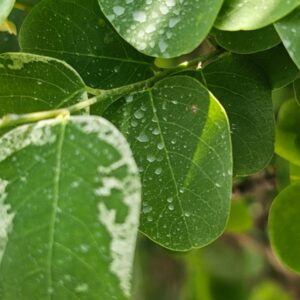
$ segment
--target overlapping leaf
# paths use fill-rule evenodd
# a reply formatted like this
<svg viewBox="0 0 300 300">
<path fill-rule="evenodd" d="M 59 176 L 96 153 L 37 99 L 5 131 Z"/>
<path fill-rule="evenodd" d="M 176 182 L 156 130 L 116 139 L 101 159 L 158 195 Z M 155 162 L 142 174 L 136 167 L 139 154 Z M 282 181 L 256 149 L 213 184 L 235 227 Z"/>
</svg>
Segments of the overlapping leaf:
<svg viewBox="0 0 300 300">
<path fill-rule="evenodd" d="M 130 280 L 138 223 L 140 204 L 140 185 L 138 171 L 127 143 L 118 131 L 107 121 L 99 117 L 73 117 L 69 119 L 44 121 L 31 125 L 26 125 L 13 130 L 0 139 L 0 213 L 1 217 L 0 246 L 0 300 L 25 299 L 88 299 L 95 300 L 128 299 L 130 292 Z"/>
<path fill-rule="evenodd" d="M 235 175 L 246 175 L 257 172 L 265 167 L 273 155 L 274 151 L 274 123 L 271 94 L 270 88 L 260 69 L 246 60 L 239 56 L 228 56 L 220 60 L 207 66 L 203 71 L 204 76 L 208 87 L 222 104 L 227 112 L 231 125 L 233 149 L 234 171 Z"/>
<path fill-rule="evenodd" d="M 209 32 L 214 22 L 221 7 L 223 0 L 200 0 L 196 1 L 192 0 L 183 1 L 169 0 L 154 0 L 148 1 L 140 0 L 136 1 L 120 0 L 98 0 L 104 13 L 122 37 L 140 51 L 151 56 L 168 58 L 178 56 L 190 52 L 194 49 L 202 42 Z"/>
<path fill-rule="evenodd" d="M 293 10 L 300 4 L 300 0 L 267 0 L 263 1 L 251 0 L 247 1 L 241 0 L 226 0 L 215 24 L 216 27 L 222 30 L 234 31 L 243 30 L 253 30 L 261 28 L 266 26 L 280 19 L 285 16 Z"/>
<path fill-rule="evenodd" d="M 231 146 L 228 120 L 223 109 L 213 96 L 198 82 L 192 78 L 184 76 L 179 76 L 162 80 L 149 90 L 128 96 L 125 100 L 110 107 L 105 116 L 114 122 L 125 135 L 131 146 L 142 176 L 143 194 L 143 203 L 140 230 L 153 240 L 165 247 L 176 250 L 186 250 L 203 246 L 215 240 L 224 230 L 229 213 L 231 187 L 232 167 Z"/>
<path fill-rule="evenodd" d="M 298 8 L 292 13 L 286 17 L 275 24 L 275 26 L 283 43 L 285 46 L 289 54 L 300 70 L 300 42 L 299 38 L 300 30 L 300 8 Z"/>
<path fill-rule="evenodd" d="M 46 0 L 35 6 L 23 24 L 20 34 L 20 44 L 23 51 L 55 57 L 64 60 L 76 69 L 87 84 L 94 87 L 107 88 L 124 85 L 144 79 L 151 76 L 149 59 L 139 53 L 125 43 L 109 25 L 100 11 L 97 0 L 87 0 L 83 2 L 79 0 Z"/>
<path fill-rule="evenodd" d="M 274 251 L 281 260 L 290 268 L 300 273 L 300 259 L 299 255 L 300 249 L 300 225 L 299 221 L 300 217 L 300 184 L 294 184 L 282 191 L 275 199 L 272 205 L 269 218 L 269 234 L 272 246 Z"/>
<path fill-rule="evenodd" d="M 295 80 L 294 84 L 294 88 L 296 100 L 300 106 L 300 79 L 296 79 L 298 80 Z"/>
<path fill-rule="evenodd" d="M 247 55 L 248 60 L 249 59 L 262 69 L 268 78 L 269 82 L 273 89 L 278 89 L 286 86 L 294 81 L 299 74 L 299 70 L 290 57 L 282 44 L 269 50 L 258 53 Z"/>
<path fill-rule="evenodd" d="M 21 53 L 0 54 L 0 116 L 10 113 L 24 113 L 33 112 L 57 108 L 69 105 L 79 101 L 87 96 L 85 90 L 85 85 L 77 72 L 65 63 L 52 58 L 44 57 L 36 55 Z"/>
<path fill-rule="evenodd" d="M 248 54 L 257 52 L 269 49 L 279 44 L 280 43 L 280 39 L 274 27 L 275 26 L 268 26 L 259 30 L 245 31 L 238 31 L 234 32 L 226 31 L 215 30 L 214 33 L 217 41 L 219 45 L 228 50 L 234 53 L 244 54 Z"/>
<path fill-rule="evenodd" d="M 275 149 L 277 154 L 296 165 L 300 165 L 300 112 L 300 108 L 295 100 L 291 100 L 284 103 L 281 108 L 279 112 L 277 120 L 276 135 L 276 145 Z"/>
</svg>

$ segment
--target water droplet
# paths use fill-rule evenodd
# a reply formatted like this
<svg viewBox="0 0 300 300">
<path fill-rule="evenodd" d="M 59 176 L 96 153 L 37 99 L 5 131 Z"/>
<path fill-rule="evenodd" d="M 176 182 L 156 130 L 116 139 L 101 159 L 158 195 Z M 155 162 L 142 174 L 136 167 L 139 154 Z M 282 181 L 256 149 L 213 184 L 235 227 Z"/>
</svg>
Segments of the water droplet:
<svg viewBox="0 0 300 300">
<path fill-rule="evenodd" d="M 144 143 L 149 141 L 149 140 L 148 136 L 144 133 L 141 133 L 137 138 L 138 141 Z"/>
<path fill-rule="evenodd" d="M 168 203 L 172 203 L 173 202 L 173 198 L 171 197 L 170 196 L 167 200 Z"/>
<path fill-rule="evenodd" d="M 157 168 L 155 171 L 156 176 L 157 175 L 160 175 L 162 172 L 162 168 Z"/>
<path fill-rule="evenodd" d="M 169 210 L 172 211 L 175 209 L 175 208 L 173 204 L 169 204 L 168 207 Z"/>
<path fill-rule="evenodd" d="M 141 110 L 139 110 L 134 113 L 134 117 L 137 119 L 142 119 L 144 116 L 144 112 Z"/>
</svg>

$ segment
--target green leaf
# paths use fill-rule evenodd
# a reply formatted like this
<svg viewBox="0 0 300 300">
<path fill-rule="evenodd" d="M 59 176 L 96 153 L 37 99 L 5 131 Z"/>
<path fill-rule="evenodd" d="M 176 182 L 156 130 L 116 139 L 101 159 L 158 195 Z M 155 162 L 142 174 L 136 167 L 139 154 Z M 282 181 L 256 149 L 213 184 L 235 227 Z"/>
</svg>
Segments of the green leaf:
<svg viewBox="0 0 300 300">
<path fill-rule="evenodd" d="M 276 23 L 275 22 L 275 27 L 280 37 L 290 56 L 296 64 L 300 70 L 300 42 L 299 38 L 300 30 L 300 7 L 286 17 Z"/>
<path fill-rule="evenodd" d="M 71 105 L 87 97 L 85 85 L 78 74 L 69 66 L 65 63 L 52 58 L 45 57 L 29 54 L 19 53 L 0 54 L 0 104 L 0 116 L 10 113 L 26 113 L 52 109 Z"/>
<path fill-rule="evenodd" d="M 269 50 L 258 53 L 247 55 L 247 58 L 259 66 L 265 73 L 269 80 L 269 82 L 273 89 L 278 89 L 284 87 L 293 82 L 299 73 L 299 70 L 290 57 L 282 44 Z"/>
<path fill-rule="evenodd" d="M 140 204 L 140 185 L 138 171 L 127 143 L 118 131 L 107 121 L 99 117 L 73 117 L 69 119 L 44 121 L 31 125 L 26 125 L 13 130 L 0 138 L 0 210 L 1 219 L 0 246 L 0 290 L 1 300 L 24 299 L 100 299 L 106 300 L 117 299 L 128 299 L 130 291 L 130 280 L 138 223 Z"/>
<path fill-rule="evenodd" d="M 295 164 L 290 164 L 290 177 L 291 183 L 300 183 L 300 166 L 294 165 Z"/>
<path fill-rule="evenodd" d="M 294 89 L 296 101 L 297 101 L 300 106 L 300 79 L 298 79 L 294 81 Z"/>
<path fill-rule="evenodd" d="M 284 264 L 295 271 L 300 273 L 300 234 L 299 236 L 300 228 L 300 189 L 300 185 L 294 184 L 282 191 L 274 200 L 270 211 L 269 222 L 269 236 L 273 250 Z"/>
<path fill-rule="evenodd" d="M 22 26 L 19 39 L 22 51 L 45 55 L 58 58 L 65 61 L 77 70 L 87 84 L 93 87 L 104 88 L 110 88 L 129 84 L 152 76 L 149 59 L 145 57 L 126 44 L 111 27 L 105 19 L 100 10 L 97 0 L 86 0 L 83 7 L 81 0 L 46 0 L 35 6 L 24 22 Z"/>
<path fill-rule="evenodd" d="M 140 230 L 154 241 L 170 249 L 182 251 L 204 246 L 217 238 L 224 230 L 229 214 L 232 176 L 232 163 L 229 124 L 224 110 L 215 99 L 199 82 L 192 78 L 184 76 L 177 76 L 162 80 L 149 90 L 130 95 L 126 99 L 111 106 L 105 114 L 125 135 L 131 146 L 142 176 L 143 192 L 143 203 Z"/>
<path fill-rule="evenodd" d="M 141 52 L 151 56 L 168 58 L 179 56 L 192 51 L 203 41 L 209 32 L 214 22 L 221 7 L 223 0 L 192 0 L 184 1 L 169 0 L 165 1 L 155 0 L 148 1 L 140 0 L 136 1 L 120 0 L 113 1 L 109 0 L 98 0 L 103 12 L 123 38 Z"/>
<path fill-rule="evenodd" d="M 228 115 L 231 125 L 233 149 L 234 173 L 237 175 L 248 175 L 257 172 L 262 169 L 268 164 L 272 157 L 274 152 L 274 120 L 272 107 L 271 90 L 265 78 L 260 70 L 254 65 L 250 63 L 242 57 L 233 55 L 225 57 L 207 66 L 203 71 L 204 76 L 208 87 L 222 104 Z"/>
<path fill-rule="evenodd" d="M 277 45 L 281 42 L 279 37 L 276 31 L 273 26 L 269 26 L 258 30 L 248 31 L 238 31 L 234 32 L 226 31 L 215 30 L 214 33 L 217 41 L 219 45 L 228 50 L 234 53 L 245 54 L 253 53 L 269 49 Z"/>
<path fill-rule="evenodd" d="M 296 165 L 300 165 L 300 108 L 295 100 L 289 100 L 283 104 L 279 112 L 277 120 L 276 135 L 276 140 L 275 149 L 276 153 L 287 160 Z"/>
<path fill-rule="evenodd" d="M 250 214 L 250 210 L 245 202 L 246 199 L 240 199 L 232 201 L 230 216 L 226 229 L 226 231 L 236 233 L 241 233 L 245 232 L 249 230 L 253 227 L 253 222 L 252 218 Z"/>
<path fill-rule="evenodd" d="M 264 1 L 250 0 L 246 1 L 242 0 L 225 0 L 224 4 L 216 22 L 215 25 L 218 29 L 231 31 L 246 30 L 253 30 L 261 28 L 266 26 L 280 19 L 285 16 L 293 10 L 300 4 L 300 0 L 270 0 Z"/>
<path fill-rule="evenodd" d="M 282 288 L 281 284 L 278 283 L 274 281 L 263 281 L 254 287 L 251 292 L 251 296 L 250 296 L 249 300 L 292 300 L 295 298 L 291 298 L 290 294 L 284 289 Z"/>
<path fill-rule="evenodd" d="M 0 24 L 5 21 L 5 20 L 8 16 L 13 8 L 15 1 L 16 0 L 1 0 L 0 5 Z"/>
</svg>

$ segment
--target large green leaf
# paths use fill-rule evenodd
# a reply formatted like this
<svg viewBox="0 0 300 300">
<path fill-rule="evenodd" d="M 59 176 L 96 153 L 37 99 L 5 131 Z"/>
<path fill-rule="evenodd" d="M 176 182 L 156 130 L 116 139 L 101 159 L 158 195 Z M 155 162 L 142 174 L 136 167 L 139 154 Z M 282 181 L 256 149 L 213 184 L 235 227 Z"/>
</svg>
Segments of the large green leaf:
<svg viewBox="0 0 300 300">
<path fill-rule="evenodd" d="M 243 30 L 253 30 L 261 28 L 266 26 L 280 19 L 288 14 L 300 4 L 300 0 L 266 0 L 262 1 L 254 0 L 226 0 L 215 24 L 216 27 L 222 30 L 234 31 Z"/>
<path fill-rule="evenodd" d="M 7 18 L 11 11 L 14 5 L 15 1 L 16 0 L 1 0 L 0 5 L 0 25 Z"/>
<path fill-rule="evenodd" d="M 235 31 L 237 32 L 215 30 L 214 33 L 217 41 L 219 45 L 228 50 L 234 53 L 245 54 L 253 53 L 269 49 L 279 44 L 280 43 L 280 39 L 274 27 L 275 26 L 268 26 L 259 30 L 245 31 Z"/>
<path fill-rule="evenodd" d="M 295 184 L 290 186 L 281 192 L 275 199 L 270 210 L 269 223 L 269 235 L 273 249 L 277 255 L 287 266 L 300 273 L 300 234 L 299 236 L 300 228 L 300 189 L 300 185 Z"/>
<path fill-rule="evenodd" d="M 262 69 L 268 78 L 269 82 L 273 89 L 278 89 L 284 87 L 293 82 L 299 73 L 299 70 L 290 57 L 282 44 L 281 44 L 271 49 L 258 53 L 247 55 L 247 58 L 251 60 Z"/>
<path fill-rule="evenodd" d="M 128 84 L 152 76 L 149 60 L 136 51 L 130 46 L 126 44 L 110 26 L 105 19 L 100 11 L 97 0 L 85 0 L 83 5 L 81 0 L 46 0 L 35 6 L 23 24 L 21 30 L 19 39 L 22 50 L 26 52 L 41 54 L 58 58 L 64 60 L 76 69 L 87 84 L 94 87 L 109 88 Z"/>
<path fill-rule="evenodd" d="M 294 81 L 294 89 L 296 101 L 297 101 L 300 106 L 300 79 L 298 79 Z"/>
<path fill-rule="evenodd" d="M 276 28 L 281 39 L 289 54 L 300 70 L 300 41 L 299 37 L 300 31 L 300 7 L 286 17 L 275 24 L 275 28 Z"/>
<path fill-rule="evenodd" d="M 87 97 L 85 90 L 85 85 L 78 74 L 69 66 L 65 63 L 52 58 L 44 57 L 30 54 L 19 53 L 0 54 L 0 116 L 10 113 L 25 113 L 51 109 L 67 106 L 71 104 L 79 101 L 83 98 Z"/>
<path fill-rule="evenodd" d="M 284 103 L 280 109 L 278 116 L 277 122 L 276 133 L 276 140 L 275 149 L 276 153 L 287 160 L 296 165 L 300 165 L 300 108 L 295 100 L 291 100 Z"/>
<path fill-rule="evenodd" d="M 151 56 L 168 58 L 178 56 L 190 52 L 194 49 L 202 42 L 209 32 L 214 22 L 221 7 L 223 0 L 200 0 L 196 1 L 192 0 L 183 1 L 169 0 L 164 1 L 158 0 L 149 0 L 151 1 L 139 0 L 132 1 L 124 0 L 98 0 L 104 13 L 122 37 L 140 51 Z"/>
<path fill-rule="evenodd" d="M 271 159 L 274 152 L 274 120 L 272 106 L 271 91 L 267 81 L 260 70 L 256 66 L 239 56 L 228 56 L 220 60 L 207 66 L 203 71 L 207 85 L 224 107 L 228 115 L 231 125 L 233 149 L 234 173 L 237 175 L 246 175 L 254 173 L 264 168 Z"/>
<path fill-rule="evenodd" d="M 123 101 L 117 103 L 109 108 L 105 115 L 116 124 L 125 135 L 130 144 L 142 175 L 143 193 L 143 204 L 140 230 L 153 240 L 167 248 L 183 251 L 203 246 L 215 240 L 224 230 L 229 213 L 231 188 L 232 163 L 229 124 L 224 110 L 211 94 L 198 82 L 192 78 L 184 76 L 178 76 L 160 81 L 152 88 L 146 91 L 130 95 Z"/>
<path fill-rule="evenodd" d="M 69 119 L 43 121 L 33 125 L 26 125 L 13 130 L 0 138 L 0 213 L 1 217 L 0 246 L 0 300 L 22 299 L 26 300 L 39 299 L 82 299 L 97 300 L 126 299 L 130 292 L 130 280 L 138 223 L 140 204 L 140 185 L 138 171 L 127 143 L 118 131 L 107 121 L 99 117 L 73 117 Z"/>
</svg>

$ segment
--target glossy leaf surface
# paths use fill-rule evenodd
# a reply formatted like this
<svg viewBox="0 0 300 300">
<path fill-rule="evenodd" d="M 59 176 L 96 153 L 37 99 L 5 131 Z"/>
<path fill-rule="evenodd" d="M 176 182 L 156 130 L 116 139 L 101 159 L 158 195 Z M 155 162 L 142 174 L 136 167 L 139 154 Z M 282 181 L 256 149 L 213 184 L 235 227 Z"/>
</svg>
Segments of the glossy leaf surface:
<svg viewBox="0 0 300 300">
<path fill-rule="evenodd" d="M 209 32 L 214 22 L 221 7 L 223 0 L 200 0 L 196 1 L 192 0 L 181 1 L 171 0 L 153 0 L 149 1 L 139 0 L 132 1 L 124 0 L 118 0 L 114 1 L 108 0 L 99 0 L 100 5 L 104 13 L 122 37 L 140 51 L 150 56 L 167 58 L 179 56 L 192 51 L 202 42 Z"/>
<path fill-rule="evenodd" d="M 150 64 L 149 59 L 137 52 L 130 46 L 125 43 L 111 27 L 105 19 L 100 10 L 97 0 L 87 0 L 83 3 L 79 0 L 45 0 L 34 7 L 30 14 L 26 19 L 22 26 L 19 39 L 22 51 L 34 53 L 58 58 L 65 61 L 77 70 L 84 80 L 87 85 L 100 88 L 109 88 L 129 84 L 151 76 Z"/>
<path fill-rule="evenodd" d="M 300 0 L 266 0 L 262 1 L 252 0 L 244 1 L 246 0 L 226 0 L 219 15 L 215 25 L 219 29 L 231 31 L 246 30 L 253 30 L 261 28 L 266 26 L 280 19 L 288 14 L 293 10 L 300 4 Z"/>
<path fill-rule="evenodd" d="M 217 238 L 224 230 L 229 213 L 230 203 L 232 168 L 231 146 L 228 120 L 223 109 L 213 96 L 198 82 L 192 78 L 184 76 L 178 76 L 160 81 L 152 88 L 146 91 L 130 95 L 123 101 L 112 106 L 104 116 L 110 119 L 125 135 L 130 144 L 141 173 L 143 190 L 143 203 L 140 230 L 153 240 L 167 248 L 182 251 L 204 246 Z"/>
</svg>

